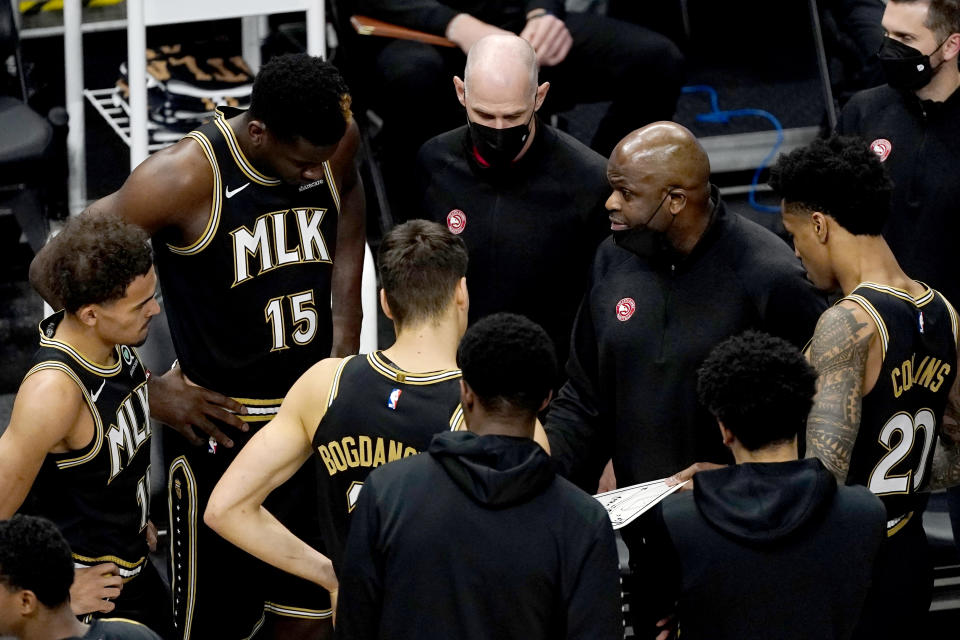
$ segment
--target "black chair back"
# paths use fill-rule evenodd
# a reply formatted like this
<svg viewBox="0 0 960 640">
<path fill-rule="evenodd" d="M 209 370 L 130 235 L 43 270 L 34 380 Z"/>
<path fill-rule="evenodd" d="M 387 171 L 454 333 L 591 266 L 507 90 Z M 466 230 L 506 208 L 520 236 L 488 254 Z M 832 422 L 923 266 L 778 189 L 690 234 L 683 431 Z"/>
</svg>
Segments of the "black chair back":
<svg viewBox="0 0 960 640">
<path fill-rule="evenodd" d="M 14 12 L 13 0 L 0 0 L 0 62 L 12 56 L 15 64 L 15 74 L 21 99 L 26 102 L 28 97 L 20 52 L 17 22 Z M 10 90 L 5 85 L 2 89 L 2 94 L 9 94 Z M 2 83 L 6 85 L 10 83 Z"/>
</svg>

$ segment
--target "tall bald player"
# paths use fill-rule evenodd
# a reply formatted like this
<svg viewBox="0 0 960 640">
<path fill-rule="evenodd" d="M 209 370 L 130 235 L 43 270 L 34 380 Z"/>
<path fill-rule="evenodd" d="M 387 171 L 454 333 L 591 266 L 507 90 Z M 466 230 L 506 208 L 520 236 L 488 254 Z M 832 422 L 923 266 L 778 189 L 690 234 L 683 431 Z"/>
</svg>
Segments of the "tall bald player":
<svg viewBox="0 0 960 640">
<path fill-rule="evenodd" d="M 141 163 L 119 190 L 98 202 L 97 207 L 120 214 L 153 235 L 161 286 L 179 367 L 150 391 L 155 418 L 182 428 L 185 438 L 172 434 L 164 440 L 169 462 L 169 496 L 171 504 L 172 585 L 177 625 L 182 638 L 246 639 L 264 620 L 277 638 L 315 637 L 322 629 L 330 632 L 328 596 L 324 590 L 266 567 L 224 541 L 199 521 L 210 492 L 245 440 L 276 413 L 285 394 L 300 374 L 322 358 L 352 354 L 358 349 L 361 311 L 359 294 L 364 245 L 364 213 L 362 189 L 354 162 L 358 133 L 350 114 L 348 89 L 335 67 L 317 58 L 297 55 L 276 57 L 263 66 L 254 83 L 250 111 L 220 108 L 213 121 Z M 315 502 L 315 480 L 308 468 L 272 497 L 274 513 L 313 544 L 319 546 L 319 524 L 301 504 Z M 191 427 L 200 426 L 217 437 L 208 442 L 195 434 Z M 258 577 L 240 592 L 232 587 L 252 574 Z M 241 426 L 225 435 L 223 425 Z M 200 396 L 190 383 L 207 389 Z"/>
<path fill-rule="evenodd" d="M 922 519 L 928 490 L 960 483 L 960 384 L 956 383 L 958 363 L 958 315 L 943 295 L 904 273 L 881 233 L 890 212 L 891 183 L 880 160 L 858 137 L 816 141 L 781 157 L 771 172 L 771 183 L 783 198 L 783 221 L 812 283 L 825 290 L 840 289 L 845 297 L 821 316 L 807 355 L 819 374 L 817 392 L 807 426 L 808 455 L 816 455 L 841 483 L 864 485 L 880 497 L 887 509 L 887 537 L 855 637 L 864 639 L 922 637 L 932 594 L 933 576 Z"/>
<path fill-rule="evenodd" d="M 595 489 L 602 467 L 612 457 L 618 482 L 622 486 L 665 477 L 697 460 L 726 461 L 729 455 L 715 439 L 715 420 L 697 400 L 695 370 L 716 344 L 747 329 L 757 329 L 785 338 L 801 347 L 808 339 L 824 305 L 786 245 L 772 233 L 726 209 L 716 188 L 711 185 L 709 161 L 702 147 L 688 130 L 673 122 L 658 122 L 633 132 L 620 142 L 607 164 L 607 175 L 612 191 L 606 203 L 613 236 L 602 243 L 596 253 L 589 289 L 576 319 L 567 369 L 569 379 L 551 406 L 546 423 L 551 448 L 564 473 L 589 490 Z"/>
<path fill-rule="evenodd" d="M 324 359 L 304 374 L 287 395 L 278 415 L 244 449 L 219 482 L 204 516 L 207 523 L 231 542 L 275 566 L 335 591 L 338 583 L 335 573 L 345 542 L 350 515 L 367 474 L 374 468 L 424 450 L 435 432 L 459 428 L 462 421 L 459 397 L 460 371 L 456 364 L 456 347 L 467 326 L 468 297 L 466 283 L 467 253 L 463 241 L 436 223 L 415 220 L 394 228 L 380 246 L 381 304 L 386 315 L 394 320 L 397 340 L 390 348 L 363 356 Z M 265 502 L 273 490 L 302 467 L 312 454 L 317 457 L 321 523 L 330 560 L 308 545 L 274 519 Z M 300 508 L 315 511 L 313 502 Z"/>
<path fill-rule="evenodd" d="M 37 355 L 19 388 L 8 427 L 0 438 L 0 521 L 19 511 L 51 519 L 71 545 L 77 574 L 70 593 L 74 614 L 106 614 L 138 620 L 168 638 L 172 632 L 168 597 L 159 575 L 148 558 L 147 530 L 150 513 L 150 452 L 151 430 L 146 372 L 134 347 L 145 342 L 151 318 L 161 311 L 155 299 L 157 281 L 147 234 L 115 216 L 88 212 L 70 220 L 45 249 L 50 260 L 50 283 L 64 308 L 41 322 Z"/>
</svg>

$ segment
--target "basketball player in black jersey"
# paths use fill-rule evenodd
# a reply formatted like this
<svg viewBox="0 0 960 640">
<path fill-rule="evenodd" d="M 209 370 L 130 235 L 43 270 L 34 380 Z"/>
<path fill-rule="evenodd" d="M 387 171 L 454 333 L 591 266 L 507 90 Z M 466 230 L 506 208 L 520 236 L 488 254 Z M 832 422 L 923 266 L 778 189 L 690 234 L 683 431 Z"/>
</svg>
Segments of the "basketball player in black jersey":
<svg viewBox="0 0 960 640">
<path fill-rule="evenodd" d="M 177 628 L 181 638 L 239 640 L 254 632 L 287 640 L 330 632 L 328 594 L 317 586 L 269 569 L 213 533 L 199 520 L 210 492 L 241 446 L 260 427 L 273 417 L 292 383 L 314 363 L 329 356 L 343 357 L 358 351 L 361 310 L 359 295 L 364 247 L 364 207 L 362 190 L 354 160 L 359 134 L 349 111 L 350 94 L 338 71 L 329 63 L 304 55 L 275 57 L 262 68 L 255 81 L 249 112 L 221 108 L 213 121 L 140 164 L 119 190 L 95 204 L 143 227 L 152 235 L 165 307 L 179 364 L 173 373 L 160 378 L 151 392 L 153 417 L 181 429 L 188 440 L 165 433 L 164 451 L 169 463 L 172 587 Z M 271 497 L 273 512 L 314 546 L 321 546 L 315 511 L 303 512 L 301 504 L 315 504 L 315 482 L 311 466 Z M 208 443 L 193 433 L 191 426 L 202 428 L 215 437 Z M 238 593 L 233 586 L 255 574 L 256 578 Z M 212 392 L 197 399 L 193 384 Z"/>
<path fill-rule="evenodd" d="M 143 625 L 135 621 L 113 618 L 94 620 L 89 624 L 79 621 L 71 610 L 70 587 L 75 575 L 70 547 L 52 523 L 42 518 L 20 515 L 16 515 L 12 519 L 0 522 L 0 635 L 21 640 L 159 640 L 159 636 Z"/>
<path fill-rule="evenodd" d="M 146 372 L 134 347 L 145 342 L 151 318 L 160 311 L 154 296 L 157 284 L 146 232 L 114 216 L 88 212 L 71 220 L 48 246 L 52 285 L 65 308 L 40 323 L 40 346 L 18 392 L 9 425 L 0 440 L 0 520 L 19 510 L 51 519 L 71 544 L 78 577 L 73 590 L 73 607 L 76 614 L 105 613 L 141 621 L 167 637 L 172 633 L 168 599 L 158 574 L 148 559 L 147 531 L 150 505 L 150 426 Z"/>
<path fill-rule="evenodd" d="M 458 402 L 460 373 L 456 365 L 456 349 L 467 323 L 468 299 L 465 276 L 468 256 L 462 240 L 438 224 L 415 219 L 390 231 L 380 248 L 381 304 L 387 316 L 394 320 L 397 341 L 385 351 L 344 359 L 328 359 L 317 364 L 300 379 L 287 396 L 277 418 L 245 448 L 217 486 L 205 516 L 208 523 L 228 539 L 275 566 L 335 589 L 338 582 L 333 571 L 338 568 L 353 508 L 367 474 L 383 464 L 421 452 L 436 432 L 461 428 L 462 412 Z M 330 561 L 278 525 L 262 506 L 268 494 L 312 455 L 319 461 L 320 512 Z M 546 444 L 541 427 L 538 442 Z"/>
<path fill-rule="evenodd" d="M 833 137 L 781 156 L 771 173 L 771 183 L 782 196 L 783 221 L 811 281 L 822 290 L 840 289 L 844 297 L 821 316 L 807 354 L 819 374 L 816 398 L 807 423 L 807 452 L 820 458 L 841 482 L 865 485 L 881 498 L 887 509 L 887 538 L 855 638 L 921 638 L 932 593 L 933 578 L 922 523 L 926 491 L 960 482 L 960 394 L 956 375 L 958 364 L 958 315 L 942 294 L 904 274 L 881 234 L 889 209 L 891 183 L 878 157 L 859 139 Z"/>
</svg>

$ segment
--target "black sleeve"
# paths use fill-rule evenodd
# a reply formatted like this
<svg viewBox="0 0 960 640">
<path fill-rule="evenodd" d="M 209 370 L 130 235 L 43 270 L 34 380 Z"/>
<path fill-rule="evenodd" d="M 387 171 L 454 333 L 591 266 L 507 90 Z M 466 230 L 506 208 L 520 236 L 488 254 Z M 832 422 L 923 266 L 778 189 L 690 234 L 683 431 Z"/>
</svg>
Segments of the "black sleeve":
<svg viewBox="0 0 960 640">
<path fill-rule="evenodd" d="M 566 367 L 568 378 L 550 407 L 545 426 L 553 458 L 556 462 L 559 473 L 588 493 L 595 492 L 601 473 L 612 452 L 611 437 L 602 414 L 599 386 L 598 347 L 590 309 L 590 287 L 581 304 L 573 328 L 570 353 Z"/>
<path fill-rule="evenodd" d="M 766 290 L 758 293 L 758 304 L 762 322 L 762 329 L 768 333 L 788 340 L 802 350 L 812 337 L 819 317 L 826 309 L 826 300 L 805 276 L 802 268 L 799 263 L 786 269 L 781 268 L 776 271 L 780 274 L 771 281 Z"/>
<path fill-rule="evenodd" d="M 382 557 L 377 541 L 379 537 L 379 516 L 373 484 L 368 480 L 361 491 L 352 519 L 341 572 L 335 631 L 335 638 L 353 640 L 376 639 L 379 634 L 383 597 Z"/>
<path fill-rule="evenodd" d="M 609 519 L 605 515 L 595 530 L 592 541 L 580 568 L 580 574 L 573 579 L 573 590 L 566 605 L 567 611 L 567 638 L 571 640 L 583 639 L 612 640 L 624 637 L 620 603 L 619 562 L 614 535 Z"/>
<path fill-rule="evenodd" d="M 536 9 L 545 9 L 550 13 L 561 19 L 565 18 L 565 3 L 561 0 L 527 0 L 525 4 L 525 11 L 528 13 Z"/>
<path fill-rule="evenodd" d="M 358 3 L 358 12 L 365 13 L 371 17 L 412 29 L 420 30 L 443 36 L 450 21 L 461 12 L 447 5 L 435 0 L 364 0 Z"/>
</svg>

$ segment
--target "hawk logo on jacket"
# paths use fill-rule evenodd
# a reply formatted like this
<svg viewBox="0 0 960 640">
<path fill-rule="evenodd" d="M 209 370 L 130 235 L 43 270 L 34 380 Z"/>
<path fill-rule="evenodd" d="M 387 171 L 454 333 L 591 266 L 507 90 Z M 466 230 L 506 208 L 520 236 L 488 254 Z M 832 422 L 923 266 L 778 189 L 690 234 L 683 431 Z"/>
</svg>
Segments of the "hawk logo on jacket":
<svg viewBox="0 0 960 640">
<path fill-rule="evenodd" d="M 447 226 L 450 232 L 456 235 L 460 234 L 464 231 L 466 224 L 466 217 L 464 211 L 457 209 L 453 209 L 448 213 L 447 220 Z"/>
<path fill-rule="evenodd" d="M 890 154 L 892 149 L 892 145 L 890 141 L 886 139 L 881 138 L 873 141 L 870 145 L 870 150 L 877 155 L 881 162 L 884 162 Z"/>
<path fill-rule="evenodd" d="M 627 297 L 622 299 L 617 303 L 615 313 L 616 311 L 616 316 L 619 321 L 624 322 L 630 319 L 636 310 L 636 303 L 632 298 Z"/>
</svg>

